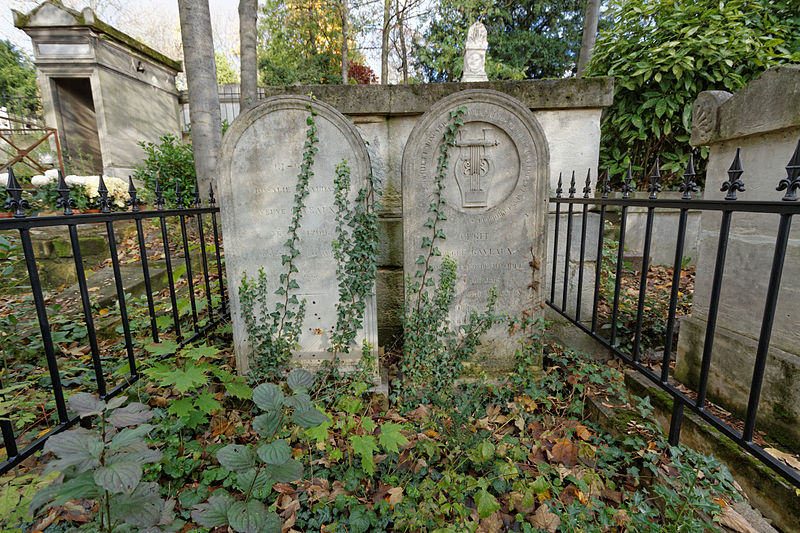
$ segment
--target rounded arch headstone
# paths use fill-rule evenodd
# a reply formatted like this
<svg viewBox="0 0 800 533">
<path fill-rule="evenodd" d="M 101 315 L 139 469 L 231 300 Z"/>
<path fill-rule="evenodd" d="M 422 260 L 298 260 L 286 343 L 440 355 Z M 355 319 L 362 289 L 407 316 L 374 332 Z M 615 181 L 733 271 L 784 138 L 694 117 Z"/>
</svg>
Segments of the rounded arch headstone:
<svg viewBox="0 0 800 533">
<path fill-rule="evenodd" d="M 282 262 L 290 224 L 306 136 L 309 103 L 316 112 L 317 147 L 299 232 L 299 255 L 295 262 L 299 272 L 293 275 L 301 287 L 292 293 L 306 300 L 305 318 L 295 357 L 304 367 L 313 369 L 332 355 L 328 350 L 331 332 L 337 320 L 338 283 L 332 243 L 336 237 L 336 211 L 334 202 L 336 165 L 345 159 L 351 171 L 350 201 L 354 203 L 358 191 L 368 183 L 370 160 L 363 141 L 354 126 L 338 111 L 325 103 L 303 96 L 275 96 L 236 118 L 224 137 L 218 184 L 235 348 L 240 371 L 246 371 L 251 353 L 238 294 L 244 274 L 253 279 L 263 267 L 270 284 L 268 299 L 270 312 L 281 296 L 274 294 L 281 273 L 288 271 Z M 367 299 L 363 327 L 356 336 L 358 347 L 351 347 L 349 354 L 338 354 L 342 369 L 352 369 L 362 355 L 361 342 L 365 339 L 377 351 L 377 326 L 374 290 L 373 295 Z"/>
<path fill-rule="evenodd" d="M 523 313 L 534 319 L 542 315 L 544 300 L 544 274 L 549 156 L 546 138 L 536 118 L 521 102 L 503 93 L 481 89 L 462 91 L 440 100 L 423 115 L 414 127 L 404 151 L 402 170 L 404 241 L 404 268 L 407 276 L 415 273 L 423 236 L 431 233 L 424 225 L 430 214 L 429 207 L 434 197 L 437 164 L 444 133 L 451 123 L 450 112 L 462 106 L 466 109 L 456 143 L 450 152 L 450 163 L 444 183 L 446 219 L 441 226 L 447 238 L 436 242 L 440 252 L 453 256 L 458 266 L 455 294 L 448 317 L 454 328 L 466 323 L 472 310 L 483 311 L 491 288 L 497 286 L 498 295 L 496 312 L 522 317 Z M 513 356 L 518 346 L 515 336 L 509 334 L 507 325 L 497 325 L 483 337 L 479 352 L 487 356 L 485 369 L 502 371 L 513 368 Z"/>
</svg>

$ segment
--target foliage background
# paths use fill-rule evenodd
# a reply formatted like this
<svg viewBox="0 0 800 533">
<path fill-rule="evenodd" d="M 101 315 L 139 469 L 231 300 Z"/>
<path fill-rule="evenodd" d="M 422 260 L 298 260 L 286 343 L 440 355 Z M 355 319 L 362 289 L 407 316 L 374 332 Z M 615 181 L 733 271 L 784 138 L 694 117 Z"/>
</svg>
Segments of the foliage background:
<svg viewBox="0 0 800 533">
<path fill-rule="evenodd" d="M 725 3 L 714 0 L 613 0 L 605 15 L 608 25 L 600 34 L 587 74 L 597 76 L 614 76 L 616 80 L 614 102 L 603 117 L 600 162 L 609 166 L 613 181 L 620 184 L 629 161 L 640 174 L 638 185 L 642 186 L 656 155 L 660 155 L 661 167 L 667 185 L 676 185 L 689 158 L 692 104 L 701 91 L 712 90 L 737 91 L 772 65 L 800 61 L 800 3 L 796 0 L 731 0 Z M 703 175 L 708 149 L 702 148 L 695 160 L 698 173 Z"/>
<path fill-rule="evenodd" d="M 32 98 L 37 96 L 36 72 L 29 58 L 17 47 L 9 41 L 3 39 L 0 43 L 0 98 L 9 97 L 23 97 Z M 12 109 L 14 113 L 24 114 L 24 111 L 34 111 L 34 102 L 21 102 L 22 109 Z M 0 105 L 7 105 L 4 100 Z"/>
</svg>

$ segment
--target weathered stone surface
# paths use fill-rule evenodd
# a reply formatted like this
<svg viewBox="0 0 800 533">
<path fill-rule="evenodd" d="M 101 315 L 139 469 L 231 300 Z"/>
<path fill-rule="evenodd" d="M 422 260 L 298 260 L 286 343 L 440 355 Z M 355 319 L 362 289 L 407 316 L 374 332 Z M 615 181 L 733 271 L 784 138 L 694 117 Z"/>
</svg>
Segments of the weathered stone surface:
<svg viewBox="0 0 800 533">
<path fill-rule="evenodd" d="M 773 67 L 721 105 L 717 133 L 711 139 L 704 198 L 708 200 L 722 200 L 726 193 L 719 191 L 736 151 L 740 146 L 745 191 L 738 193 L 739 200 L 779 201 L 784 193 L 775 190 L 779 180 L 787 176 L 785 168 L 792 156 L 800 135 L 800 66 Z M 731 411 L 741 412 L 747 401 L 764 311 L 779 219 L 778 215 L 735 212 L 732 216 L 713 347 L 709 380 L 709 395 Z M 800 374 L 800 330 L 798 326 L 797 307 L 800 291 L 796 281 L 800 275 L 800 236 L 793 230 L 789 237 L 772 331 L 757 420 L 757 428 L 791 440 L 796 444 L 800 438 L 800 394 L 796 389 L 797 378 Z M 691 318 L 681 321 L 675 377 L 684 382 L 696 382 L 699 362 L 705 347 L 705 332 L 711 301 L 711 291 L 721 220 L 720 212 L 705 211 L 701 216 L 696 279 Z"/>
<path fill-rule="evenodd" d="M 225 235 L 227 277 L 230 289 L 234 342 L 240 371 L 246 370 L 250 351 L 240 306 L 238 291 L 245 273 L 252 278 L 263 268 L 272 284 L 268 301 L 272 312 L 280 296 L 271 294 L 278 285 L 279 275 L 289 268 L 282 265 L 281 255 L 287 253 L 284 244 L 288 236 L 297 181 L 306 135 L 307 104 L 313 102 L 309 97 L 273 97 L 236 119 L 225 136 L 219 185 L 221 212 Z M 371 167 L 364 143 L 353 126 L 332 107 L 317 101 L 312 104 L 317 113 L 316 122 L 319 150 L 315 155 L 299 236 L 300 255 L 295 261 L 299 272 L 293 276 L 301 287 L 291 293 L 306 299 L 306 315 L 296 355 L 305 367 L 313 367 L 332 355 L 328 352 L 330 333 L 335 325 L 338 284 L 332 246 L 335 234 L 334 182 L 336 165 L 345 159 L 351 170 L 351 201 L 365 184 Z M 373 295 L 367 302 L 363 331 L 358 332 L 359 345 L 364 338 L 377 349 L 376 303 Z M 339 355 L 344 369 L 351 368 L 361 355 L 361 348 L 351 348 L 351 355 Z"/>
<path fill-rule="evenodd" d="M 479 21 L 471 25 L 468 31 L 464 57 L 462 82 L 482 82 L 489 81 L 485 70 L 486 52 L 488 47 L 487 32 L 485 26 Z"/>
<path fill-rule="evenodd" d="M 692 132 L 690 141 L 693 146 L 704 145 L 709 143 L 718 134 L 719 116 L 719 107 L 733 95 L 725 91 L 704 91 L 699 94 L 692 107 Z"/>
<path fill-rule="evenodd" d="M 545 223 L 548 168 L 548 146 L 541 127 L 525 106 L 506 94 L 484 90 L 468 90 L 443 99 L 431 108 L 417 123 L 406 146 L 403 159 L 404 251 L 405 270 L 408 275 L 415 271 L 423 235 L 430 235 L 430 229 L 423 226 L 430 215 L 429 206 L 435 190 L 435 175 L 444 131 L 451 123 L 450 112 L 462 106 L 466 108 L 463 125 L 451 156 L 451 162 L 444 184 L 447 220 L 439 223 L 447 238 L 436 242 L 442 253 L 451 255 L 458 265 L 455 293 L 449 316 L 452 326 L 466 324 L 471 310 L 483 310 L 491 288 L 498 287 L 497 312 L 517 315 L 527 311 L 534 318 L 540 316 L 544 295 L 543 272 L 545 265 Z M 487 370 L 504 370 L 510 368 L 518 341 L 501 325 L 493 328 L 482 340 L 480 352 L 488 357 Z M 532 269 L 530 262 L 538 263 L 538 269 Z"/>
</svg>

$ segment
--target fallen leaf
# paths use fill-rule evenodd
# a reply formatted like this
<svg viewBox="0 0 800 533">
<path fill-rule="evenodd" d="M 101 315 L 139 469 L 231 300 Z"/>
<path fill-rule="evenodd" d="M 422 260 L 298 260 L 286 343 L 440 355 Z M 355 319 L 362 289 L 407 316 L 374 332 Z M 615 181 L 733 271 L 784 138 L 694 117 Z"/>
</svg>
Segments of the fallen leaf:
<svg viewBox="0 0 800 533">
<path fill-rule="evenodd" d="M 739 533 L 758 533 L 758 531 L 751 526 L 747 520 L 730 506 L 727 506 L 722 508 L 721 514 L 719 516 L 719 520 L 720 524 L 733 530 Z"/>
<path fill-rule="evenodd" d="M 387 491 L 388 496 L 387 500 L 389 504 L 393 507 L 398 504 L 402 502 L 403 496 L 402 498 L 403 491 L 403 487 L 393 487 Z"/>
<path fill-rule="evenodd" d="M 546 504 L 540 506 L 534 514 L 530 522 L 533 526 L 540 529 L 544 529 L 551 533 L 555 533 L 562 522 L 559 517 L 550 511 Z"/>
<path fill-rule="evenodd" d="M 797 458 L 792 455 L 773 448 L 767 448 L 763 451 L 765 451 L 777 459 L 783 462 L 789 466 L 795 469 L 800 470 L 800 462 Z"/>
</svg>

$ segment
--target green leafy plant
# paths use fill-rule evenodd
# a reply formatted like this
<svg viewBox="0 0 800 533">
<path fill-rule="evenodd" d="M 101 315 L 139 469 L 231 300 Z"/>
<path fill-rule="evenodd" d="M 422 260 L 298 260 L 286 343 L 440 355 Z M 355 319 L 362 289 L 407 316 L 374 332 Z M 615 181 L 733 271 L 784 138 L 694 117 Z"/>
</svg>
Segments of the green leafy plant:
<svg viewBox="0 0 800 533">
<path fill-rule="evenodd" d="M 447 238 L 439 224 L 447 219 L 443 194 L 450 157 L 449 151 L 454 145 L 467 108 L 461 107 L 450 111 L 451 123 L 445 131 L 440 145 L 435 184 L 434 198 L 429 207 L 431 215 L 423 225 L 430 230 L 430 235 L 423 235 L 421 246 L 422 252 L 416 260 L 417 269 L 412 277 L 406 279 L 407 301 L 403 312 L 404 346 L 401 370 L 405 379 L 397 385 L 404 395 L 418 398 L 431 393 L 435 396 L 447 395 L 457 377 L 461 374 L 464 362 L 474 355 L 480 338 L 498 319 L 494 314 L 496 290 L 491 290 L 484 313 L 472 310 L 468 323 L 459 327 L 460 336 L 450 328 L 448 317 L 449 308 L 454 295 L 457 265 L 455 261 L 447 255 L 440 260 L 438 285 L 434 279 L 436 258 L 442 257 L 436 241 Z"/>
<path fill-rule="evenodd" d="M 302 369 L 295 369 L 287 377 L 286 384 L 293 394 L 287 396 L 278 385 L 271 383 L 260 384 L 253 391 L 253 402 L 264 412 L 253 419 L 253 428 L 262 438 L 257 447 L 233 444 L 226 445 L 217 452 L 216 457 L 222 467 L 236 474 L 236 486 L 243 498 L 236 499 L 224 489 L 219 489 L 212 494 L 207 503 L 196 505 L 191 518 L 205 527 L 218 527 L 229 526 L 238 533 L 280 532 L 282 523 L 277 514 L 270 512 L 260 500 L 267 497 L 274 483 L 288 483 L 300 479 L 303 474 L 303 465 L 292 457 L 292 448 L 286 440 L 276 438 L 288 420 L 305 429 L 314 428 L 328 421 L 328 416 L 316 408 L 310 398 L 308 391 L 315 381 L 315 376 Z"/>
<path fill-rule="evenodd" d="M 97 500 L 97 523 L 83 525 L 80 529 L 109 532 L 122 530 L 122 525 L 161 531 L 155 526 L 168 526 L 173 520 L 171 510 L 175 502 L 166 502 L 160 497 L 157 483 L 141 481 L 144 465 L 160 461 L 161 453 L 148 447 L 144 439 L 153 426 L 146 424 L 154 414 L 141 403 L 133 402 L 124 407 L 125 397 L 119 397 L 105 402 L 88 393 L 77 393 L 69 398 L 69 407 L 83 418 L 100 416 L 99 429 L 95 431 L 79 428 L 54 435 L 45 443 L 45 451 L 54 453 L 58 458 L 48 464 L 46 472 L 59 471 L 63 477 L 36 494 L 31 503 L 31 511 L 63 505 L 66 501 L 84 498 Z"/>
<path fill-rule="evenodd" d="M 692 106 L 699 93 L 705 90 L 721 90 L 735 92 L 771 65 L 800 62 L 800 47 L 796 45 L 800 18 L 788 14 L 797 11 L 796 5 L 789 1 L 745 0 L 684 2 L 679 0 L 614 0 L 607 11 L 608 26 L 600 32 L 587 74 L 597 76 L 613 76 L 615 80 L 614 102 L 603 118 L 600 160 L 609 165 L 611 176 L 621 181 L 629 161 L 636 170 L 648 169 L 655 157 L 659 155 L 665 186 L 678 184 L 689 156 Z M 694 161 L 698 173 L 703 175 L 708 148 L 704 147 Z"/>
<path fill-rule="evenodd" d="M 176 206 L 177 198 L 175 190 L 177 184 L 180 188 L 184 207 L 192 207 L 194 202 L 192 194 L 196 181 L 196 176 L 192 149 L 191 145 L 184 144 L 175 136 L 170 133 L 160 138 L 160 143 L 146 142 L 138 143 L 144 150 L 146 156 L 142 163 L 137 165 L 133 177 L 145 184 L 148 189 L 154 190 L 157 179 L 163 196 L 169 206 Z"/>
</svg>

